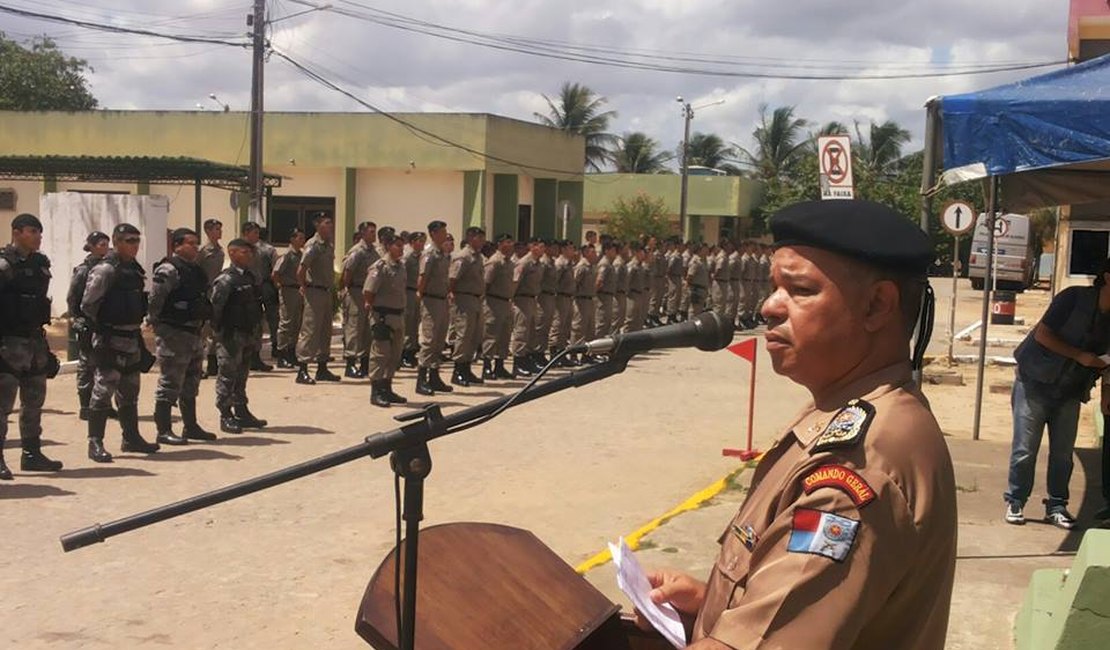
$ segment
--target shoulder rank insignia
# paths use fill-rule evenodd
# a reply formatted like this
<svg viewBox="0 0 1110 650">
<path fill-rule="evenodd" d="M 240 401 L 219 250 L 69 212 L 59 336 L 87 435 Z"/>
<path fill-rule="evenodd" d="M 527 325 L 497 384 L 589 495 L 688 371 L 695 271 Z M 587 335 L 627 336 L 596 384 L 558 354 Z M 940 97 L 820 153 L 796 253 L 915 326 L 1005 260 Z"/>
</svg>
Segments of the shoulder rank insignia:
<svg viewBox="0 0 1110 650">
<path fill-rule="evenodd" d="M 867 482 L 856 472 L 842 465 L 824 465 L 810 472 L 803 480 L 804 493 L 809 494 L 820 488 L 835 488 L 845 492 L 858 509 L 865 506 L 876 498 L 875 492 Z"/>
<path fill-rule="evenodd" d="M 853 400 L 837 413 L 821 433 L 812 449 L 811 454 L 830 449 L 853 446 L 862 439 L 874 415 L 874 407 L 869 403 L 863 400 Z"/>
</svg>

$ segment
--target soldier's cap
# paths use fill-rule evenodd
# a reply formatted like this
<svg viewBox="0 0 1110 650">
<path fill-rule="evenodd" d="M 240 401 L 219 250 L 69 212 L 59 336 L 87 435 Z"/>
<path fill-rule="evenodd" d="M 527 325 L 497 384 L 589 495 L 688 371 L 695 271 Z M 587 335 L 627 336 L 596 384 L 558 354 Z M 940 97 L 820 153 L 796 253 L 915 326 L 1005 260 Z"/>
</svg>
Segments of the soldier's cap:
<svg viewBox="0 0 1110 650">
<path fill-rule="evenodd" d="M 396 237 L 396 230 L 392 227 L 386 226 L 377 231 L 379 241 L 383 236 Z"/>
<path fill-rule="evenodd" d="M 195 231 L 191 229 L 182 227 L 174 230 L 171 235 L 171 242 L 174 247 L 182 244 L 188 236 L 199 237 Z"/>
<path fill-rule="evenodd" d="M 434 220 L 428 223 L 427 229 L 429 233 L 435 232 L 440 230 L 446 228 L 447 224 L 445 222 L 438 220 Z"/>
<path fill-rule="evenodd" d="M 113 237 L 117 237 L 125 235 L 141 235 L 139 229 L 132 225 L 127 223 L 121 223 L 113 228 Z"/>
<path fill-rule="evenodd" d="M 425 233 L 418 231 L 413 231 L 415 232 L 408 233 L 407 240 L 410 244 L 420 240 L 426 239 Z"/>
<path fill-rule="evenodd" d="M 90 251 L 92 247 L 96 245 L 101 241 L 110 239 L 106 233 L 99 231 L 93 231 L 86 237 L 86 243 L 83 248 L 86 252 Z"/>
<path fill-rule="evenodd" d="M 203 228 L 206 232 L 218 226 L 222 226 L 222 222 L 219 220 L 214 218 L 210 218 L 205 220 L 203 224 Z"/>
<path fill-rule="evenodd" d="M 242 225 L 241 230 L 242 233 L 245 234 L 256 231 L 260 231 L 261 227 L 257 222 L 247 221 Z"/>
<path fill-rule="evenodd" d="M 515 238 L 511 234 L 507 233 L 502 233 L 496 236 L 496 243 L 500 244 L 505 241 L 511 241 Z"/>
<path fill-rule="evenodd" d="M 237 248 L 245 248 L 253 250 L 255 248 L 253 244 L 245 239 L 241 238 L 236 238 L 227 243 L 227 247 L 230 248 L 236 247 Z"/>
<path fill-rule="evenodd" d="M 12 221 L 11 224 L 12 229 L 15 230 L 30 227 L 36 228 L 41 231 L 43 230 L 43 226 L 40 220 L 34 215 L 28 213 L 18 214 Z"/>
<path fill-rule="evenodd" d="M 529 237 L 528 243 L 531 244 L 541 244 L 546 243 L 544 239 L 540 237 L 535 236 L 530 238 Z"/>
<path fill-rule="evenodd" d="M 801 245 L 831 251 L 885 270 L 918 274 L 924 274 L 934 258 L 929 238 L 917 225 L 891 208 L 874 202 L 859 200 L 805 201 L 786 207 L 772 217 L 770 225 L 775 247 Z"/>
<path fill-rule="evenodd" d="M 467 238 L 469 238 L 481 235 L 483 236 L 486 234 L 484 229 L 480 227 L 467 227 L 466 234 Z"/>
<path fill-rule="evenodd" d="M 394 229 L 389 227 L 383 227 L 378 233 L 378 239 L 384 246 L 388 246 L 397 241 L 404 241 L 398 236 L 397 236 Z"/>
</svg>

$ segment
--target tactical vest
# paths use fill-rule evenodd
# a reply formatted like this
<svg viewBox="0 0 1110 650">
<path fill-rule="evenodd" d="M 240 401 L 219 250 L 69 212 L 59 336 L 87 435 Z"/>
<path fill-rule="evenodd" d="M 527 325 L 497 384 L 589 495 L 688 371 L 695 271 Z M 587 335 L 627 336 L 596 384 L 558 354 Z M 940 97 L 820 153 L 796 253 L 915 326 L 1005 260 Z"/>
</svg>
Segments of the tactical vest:
<svg viewBox="0 0 1110 650">
<path fill-rule="evenodd" d="M 1079 364 L 1073 360 L 1050 351 L 1035 340 L 1036 328 L 1033 328 L 1014 352 L 1019 376 L 1024 380 L 1050 385 L 1064 393 L 1086 393 L 1097 379 L 1099 371 Z M 1105 351 L 1088 349 L 1094 334 L 1092 327 L 1098 316 L 1098 299 L 1100 290 L 1096 287 L 1077 287 L 1065 290 L 1077 292 L 1074 308 L 1063 326 L 1052 332 L 1059 338 L 1070 345 L 1099 355 Z"/>
<path fill-rule="evenodd" d="M 182 325 L 206 321 L 212 316 L 212 306 L 206 294 L 207 284 L 207 274 L 198 264 L 188 262 L 176 256 L 172 256 L 162 262 L 167 262 L 175 268 L 178 274 L 178 286 L 167 296 L 158 319 L 167 323 Z"/>
<path fill-rule="evenodd" d="M 112 265 L 115 270 L 115 278 L 105 294 L 98 313 L 97 320 L 99 324 L 113 326 L 140 325 L 147 312 L 147 296 L 144 286 L 145 273 L 137 261 L 123 262 L 114 252 L 104 258 L 103 262 Z"/>
<path fill-rule="evenodd" d="M 12 278 L 0 291 L 0 334 L 20 336 L 33 336 L 42 334 L 42 326 L 50 322 L 51 301 L 47 294 L 51 277 L 49 260 L 46 256 L 36 252 L 22 259 L 13 247 L 9 246 L 0 251 L 0 255 L 10 264 L 12 271 Z"/>
<path fill-rule="evenodd" d="M 233 330 L 250 333 L 261 323 L 263 316 L 261 294 L 254 284 L 253 275 L 239 272 L 229 269 L 226 273 L 231 276 L 231 289 L 229 297 L 222 314 L 221 322 L 223 330 Z"/>
<path fill-rule="evenodd" d="M 71 285 L 67 297 L 68 302 L 67 306 L 69 314 L 75 318 L 79 318 L 83 317 L 81 307 L 88 279 L 88 274 L 92 267 L 103 259 L 89 254 L 84 260 L 73 269 Z"/>
</svg>

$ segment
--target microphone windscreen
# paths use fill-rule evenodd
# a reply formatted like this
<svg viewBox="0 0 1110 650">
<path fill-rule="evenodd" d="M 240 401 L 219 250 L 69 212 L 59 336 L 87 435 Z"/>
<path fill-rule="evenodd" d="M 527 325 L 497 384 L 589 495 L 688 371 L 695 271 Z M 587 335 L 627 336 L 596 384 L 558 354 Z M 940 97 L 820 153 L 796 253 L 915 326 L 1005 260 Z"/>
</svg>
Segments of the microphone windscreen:
<svg viewBox="0 0 1110 650">
<path fill-rule="evenodd" d="M 696 316 L 694 320 L 700 334 L 697 348 L 704 351 L 716 351 L 724 348 L 732 342 L 734 332 L 732 326 L 718 313 L 714 311 L 708 311 Z"/>
</svg>

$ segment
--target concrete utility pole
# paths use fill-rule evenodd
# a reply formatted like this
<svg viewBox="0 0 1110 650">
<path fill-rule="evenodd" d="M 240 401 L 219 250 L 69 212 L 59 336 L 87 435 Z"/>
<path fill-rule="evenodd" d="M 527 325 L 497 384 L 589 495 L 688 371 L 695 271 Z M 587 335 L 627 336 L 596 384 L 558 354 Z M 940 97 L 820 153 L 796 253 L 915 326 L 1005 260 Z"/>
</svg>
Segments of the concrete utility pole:
<svg viewBox="0 0 1110 650">
<path fill-rule="evenodd" d="M 252 14 L 248 16 L 247 25 L 252 27 L 253 45 L 253 57 L 251 99 L 251 140 L 249 182 L 250 187 L 249 210 L 250 219 L 265 225 L 265 217 L 262 204 L 264 195 L 264 173 L 262 168 L 263 154 L 263 110 L 265 49 L 267 45 L 265 34 L 267 24 L 265 14 L 265 0 L 254 0 Z"/>
<path fill-rule="evenodd" d="M 680 95 L 676 101 L 682 104 L 684 120 L 684 135 L 682 145 L 682 156 L 681 175 L 680 196 L 679 235 L 683 240 L 687 239 L 686 230 L 688 195 L 689 150 L 690 128 L 692 119 L 694 115 L 692 106 L 689 102 L 685 102 Z"/>
</svg>

